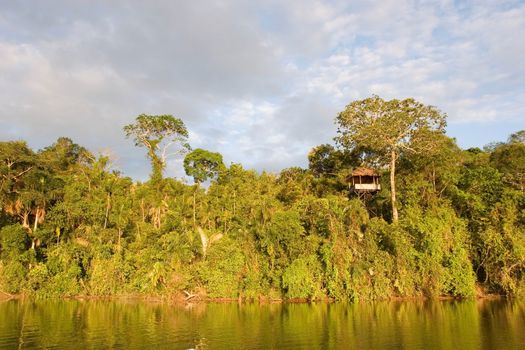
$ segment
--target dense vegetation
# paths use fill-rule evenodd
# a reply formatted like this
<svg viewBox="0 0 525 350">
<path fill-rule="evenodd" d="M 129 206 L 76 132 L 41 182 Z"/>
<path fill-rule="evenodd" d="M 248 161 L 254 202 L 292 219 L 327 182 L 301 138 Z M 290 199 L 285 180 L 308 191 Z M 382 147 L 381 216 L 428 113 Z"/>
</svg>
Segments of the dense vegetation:
<svg viewBox="0 0 525 350">
<path fill-rule="evenodd" d="M 462 150 L 444 132 L 445 114 L 411 100 L 384 101 L 376 97 L 351 103 L 337 118 L 339 129 L 335 145 L 319 145 L 309 152 L 309 169 L 289 168 L 275 174 L 244 169 L 240 164 L 224 165 L 220 154 L 198 149 L 191 151 L 186 142 L 188 133 L 182 121 L 171 116 L 140 116 L 123 130 L 138 146 L 145 147 L 152 167 L 151 179 L 142 184 L 109 169 L 109 158 L 95 155 L 67 138 L 60 138 L 50 146 L 34 152 L 24 141 L 0 142 L 0 293 L 46 296 L 155 294 L 160 295 L 180 295 L 183 291 L 209 297 L 331 298 L 346 300 L 445 295 L 469 297 L 481 292 L 515 295 L 525 292 L 525 130 L 513 134 L 506 143 L 491 144 L 483 149 Z M 383 190 L 374 196 L 359 198 L 349 192 L 345 179 L 351 169 L 365 164 L 382 171 Z M 185 154 L 184 169 L 196 182 L 193 186 L 163 175 L 169 148 L 176 145 L 176 153 Z"/>
</svg>

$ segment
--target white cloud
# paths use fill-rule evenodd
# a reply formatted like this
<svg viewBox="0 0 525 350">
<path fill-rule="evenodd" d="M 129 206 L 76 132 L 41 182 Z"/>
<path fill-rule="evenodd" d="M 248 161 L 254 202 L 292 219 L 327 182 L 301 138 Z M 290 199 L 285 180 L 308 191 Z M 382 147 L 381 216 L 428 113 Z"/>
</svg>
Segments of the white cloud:
<svg viewBox="0 0 525 350">
<path fill-rule="evenodd" d="M 222 152 L 227 161 L 241 162 L 249 167 L 274 170 L 295 165 L 305 165 L 307 150 L 317 144 L 330 141 L 335 134 L 334 117 L 350 101 L 376 94 L 386 98 L 412 97 L 436 106 L 448 114 L 451 124 L 488 123 L 504 120 L 515 126 L 525 116 L 525 39 L 525 5 L 519 2 L 488 1 L 471 5 L 449 1 L 328 1 L 310 0 L 245 2 L 241 1 L 209 1 L 205 7 L 190 2 L 94 1 L 87 3 L 56 0 L 44 3 L 14 2 L 0 5 L 0 135 L 3 139 L 24 138 L 34 147 L 43 147 L 64 134 L 94 150 L 111 147 L 120 157 L 117 163 L 126 173 L 143 179 L 149 173 L 147 159 L 123 138 L 122 127 L 140 113 L 158 114 L 170 113 L 182 118 L 192 132 L 191 141 L 194 146 Z M 170 163 L 169 174 L 180 173 L 180 163 Z"/>
</svg>

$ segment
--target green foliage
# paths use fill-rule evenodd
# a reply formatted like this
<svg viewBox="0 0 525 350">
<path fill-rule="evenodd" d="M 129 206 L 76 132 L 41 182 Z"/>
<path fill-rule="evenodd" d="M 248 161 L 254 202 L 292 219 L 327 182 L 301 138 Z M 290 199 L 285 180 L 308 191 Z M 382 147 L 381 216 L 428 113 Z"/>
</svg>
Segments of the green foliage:
<svg viewBox="0 0 525 350">
<path fill-rule="evenodd" d="M 509 138 L 508 143 L 518 143 L 525 144 L 525 130 L 521 130 L 517 132 L 510 135 Z"/>
<path fill-rule="evenodd" d="M 490 155 L 490 163 L 504 175 L 503 177 L 505 181 L 515 188 L 525 193 L 525 143 L 515 141 L 497 147 Z M 513 139 L 518 140 L 517 136 Z M 510 140 L 513 140 L 512 136 Z"/>
<path fill-rule="evenodd" d="M 365 148 L 369 150 L 379 157 L 380 163 L 389 164 L 392 212 L 393 221 L 398 222 L 398 211 L 396 201 L 396 188 L 395 184 L 396 164 L 401 153 L 426 153 L 434 150 L 440 146 L 436 141 L 436 137 L 444 133 L 446 124 L 446 116 L 433 106 L 427 106 L 410 98 L 402 100 L 393 99 L 387 102 L 376 95 L 366 99 L 352 102 L 336 118 L 339 136 L 335 140 L 342 146 L 349 149 Z"/>
<path fill-rule="evenodd" d="M 156 183 L 162 179 L 162 172 L 165 168 L 169 146 L 177 143 L 180 147 L 177 153 L 183 153 L 190 148 L 187 142 L 188 132 L 182 120 L 170 115 L 151 115 L 141 114 L 136 118 L 135 123 L 124 126 L 124 131 L 127 137 L 132 137 L 137 147 L 146 147 L 151 162 L 152 168 L 151 181 Z"/>
<path fill-rule="evenodd" d="M 195 183 L 200 183 L 218 176 L 219 172 L 224 168 L 223 160 L 221 154 L 198 148 L 188 153 L 184 159 L 184 168 L 187 175 L 194 178 Z"/>
<path fill-rule="evenodd" d="M 410 151 L 413 144 L 418 143 L 420 149 L 433 148 L 432 143 L 427 133 L 435 130 L 443 133 L 447 117 L 434 107 L 424 105 L 410 98 L 402 100 L 395 99 L 386 101 L 377 96 L 374 96 L 363 100 L 355 101 L 348 105 L 343 112 L 339 113 L 336 120 L 339 126 L 339 135 L 336 139 L 338 143 L 347 147 L 358 146 L 369 147 L 372 151 L 388 153 L 392 150 L 398 152 L 403 149 Z"/>
<path fill-rule="evenodd" d="M 28 239 L 27 230 L 18 224 L 12 224 L 14 225 L 4 226 L 0 231 L 0 242 L 1 252 L 0 256 L 16 256 L 21 254 L 27 249 L 28 245 Z"/>
<path fill-rule="evenodd" d="M 95 258 L 90 261 L 89 272 L 90 279 L 89 277 L 88 293 L 92 295 L 101 296 L 108 296 L 116 294 L 123 291 L 122 289 L 127 281 L 124 272 L 125 268 L 122 267 L 123 262 L 119 254 L 117 254 L 110 258 Z"/>
<path fill-rule="evenodd" d="M 306 298 L 310 299 L 321 295 L 321 266 L 316 256 L 312 255 L 303 258 L 296 258 L 284 271 L 282 277 L 282 284 L 285 295 L 289 298 Z"/>
<path fill-rule="evenodd" d="M 480 279 L 491 291 L 513 295 L 523 294 L 525 278 L 525 227 L 519 219 L 519 212 L 524 209 L 523 195 L 506 193 L 503 197 L 501 202 L 496 204 L 491 211 L 488 219 L 481 229 L 473 246 L 474 263 Z"/>
<path fill-rule="evenodd" d="M 464 222 L 458 218 L 452 209 L 443 206 L 439 208 L 432 208 L 425 212 L 414 208 L 407 213 L 407 219 L 403 222 L 406 232 L 413 238 L 416 257 L 416 265 L 420 280 L 420 285 L 424 293 L 429 296 L 436 296 L 450 294 L 469 297 L 474 295 L 475 278 L 471 263 L 468 258 L 467 232 Z"/>
<path fill-rule="evenodd" d="M 128 137 L 147 149 L 152 165 L 152 180 L 142 184 L 111 170 L 108 156 L 95 156 L 66 137 L 39 151 L 33 151 L 22 141 L 0 143 L 0 292 L 52 297 L 83 295 L 104 296 L 135 294 L 178 295 L 184 292 L 221 298 L 331 298 L 356 301 L 400 297 L 440 296 L 471 297 L 478 291 L 515 295 L 525 294 L 525 193 L 522 188 L 525 163 L 523 132 L 514 133 L 507 142 L 461 151 L 455 141 L 442 133 L 445 116 L 433 107 L 425 106 L 411 99 L 386 101 L 375 97 L 352 103 L 338 116 L 340 150 L 327 144 L 316 147 L 308 154 L 309 168 L 290 167 L 276 174 L 244 169 L 239 163 L 226 168 L 220 154 L 198 149 L 185 156 L 185 171 L 198 183 L 211 180 L 207 189 L 170 178 L 162 179 L 169 144 L 174 141 L 184 152 L 188 133 L 181 120 L 170 116 L 140 116 L 124 129 Z M 383 190 L 372 197 L 349 197 L 345 178 L 352 168 L 364 163 L 376 165 L 382 176 Z M 398 203 L 402 215 L 396 224 L 389 208 L 395 186 L 387 187 L 388 175 L 396 175 L 399 191 Z M 382 168 L 385 161 L 386 151 L 394 151 L 394 163 Z"/>
<path fill-rule="evenodd" d="M 44 288 L 43 294 L 49 296 L 70 296 L 80 294 L 83 290 L 83 281 L 88 264 L 89 255 L 84 247 L 69 243 L 71 244 L 57 246 L 47 251 L 47 267 L 49 274 L 49 278 Z"/>
<path fill-rule="evenodd" d="M 245 259 L 242 252 L 235 242 L 224 240 L 211 247 L 206 260 L 200 266 L 198 270 L 199 276 L 203 283 L 209 296 L 212 297 L 218 297 L 235 298 L 239 296 L 242 286 L 243 272 L 245 265 Z"/>
<path fill-rule="evenodd" d="M 39 263 L 33 266 L 32 266 L 27 275 L 24 288 L 25 291 L 31 294 L 35 293 L 39 294 L 43 294 L 47 287 L 49 280 L 51 276 L 46 264 L 42 263 Z"/>
<path fill-rule="evenodd" d="M 21 292 L 25 277 L 27 273 L 27 269 L 22 262 L 17 260 L 13 260 L 5 263 L 0 260 L 0 290 L 9 293 L 17 293 Z"/>
<path fill-rule="evenodd" d="M 305 236 L 305 231 L 301 223 L 300 217 L 298 212 L 291 210 L 289 211 L 277 212 L 258 234 L 258 242 L 261 250 L 267 256 L 269 265 L 266 273 L 273 287 L 278 287 L 281 283 L 281 275 L 286 267 L 295 259 L 306 252 L 311 251 L 308 246 L 311 240 Z"/>
<path fill-rule="evenodd" d="M 330 177 L 337 176 L 340 171 L 347 172 L 350 167 L 357 165 L 359 165 L 360 160 L 360 156 L 364 149 L 354 149 L 350 152 L 336 149 L 335 147 L 329 144 L 323 144 L 313 148 L 308 154 L 309 168 L 313 175 L 317 177 L 326 176 Z"/>
</svg>

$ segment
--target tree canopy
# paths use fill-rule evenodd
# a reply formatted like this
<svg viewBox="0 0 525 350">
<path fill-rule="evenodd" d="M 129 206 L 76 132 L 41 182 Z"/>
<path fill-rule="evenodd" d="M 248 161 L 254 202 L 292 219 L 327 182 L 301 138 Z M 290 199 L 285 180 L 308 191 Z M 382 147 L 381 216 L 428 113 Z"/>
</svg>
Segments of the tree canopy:
<svg viewBox="0 0 525 350">
<path fill-rule="evenodd" d="M 187 142 L 188 132 L 182 120 L 171 115 L 151 115 L 141 114 L 136 118 L 135 123 L 124 126 L 124 131 L 127 137 L 133 138 L 136 146 L 147 148 L 152 167 L 151 179 L 155 181 L 162 180 L 162 173 L 166 165 L 166 162 L 169 156 L 183 154 L 191 148 Z M 175 151 L 170 151 L 171 146 L 178 147 Z"/>
<path fill-rule="evenodd" d="M 482 148 L 460 149 L 455 140 L 443 133 L 445 114 L 411 99 L 386 101 L 374 97 L 352 103 L 338 116 L 339 132 L 336 145 L 318 145 L 308 154 L 309 168 L 289 167 L 277 173 L 259 172 L 234 163 L 225 168 L 221 154 L 199 148 L 186 155 L 184 166 L 188 176 L 194 177 L 195 185 L 162 174 L 164 147 L 175 141 L 178 153 L 185 150 L 188 133 L 181 121 L 170 116 L 141 116 L 124 130 L 139 146 L 146 147 L 155 173 L 149 181 L 135 181 L 111 169 L 108 157 L 95 155 L 66 137 L 40 150 L 32 150 L 24 141 L 0 141 L 0 295 L 17 294 L 42 297 L 86 296 L 153 295 L 172 300 L 230 298 L 250 300 L 288 298 L 346 300 L 350 301 L 427 296 L 473 297 L 491 292 L 511 296 L 525 295 L 525 193 L 523 189 L 525 150 L 519 131 L 506 141 Z M 381 175 L 381 191 L 364 200 L 349 191 L 345 180 L 354 168 L 371 162 L 382 165 L 375 170 Z M 390 173 L 391 189 L 399 188 L 399 196 L 393 200 L 387 188 Z M 391 204 L 396 203 L 401 214 L 394 223 Z"/>
<path fill-rule="evenodd" d="M 445 133 L 446 115 L 433 106 L 425 105 L 411 98 L 401 100 L 395 99 L 386 101 L 376 95 L 362 100 L 355 101 L 346 106 L 345 110 L 339 113 L 336 119 L 339 134 L 336 138 L 337 143 L 346 148 L 351 149 L 361 147 L 369 149 L 385 159 L 389 159 L 392 213 L 394 222 L 398 222 L 398 213 L 396 201 L 395 172 L 395 166 L 401 152 L 412 153 L 419 153 L 428 152 L 435 148 L 435 133 Z"/>
<path fill-rule="evenodd" d="M 187 175 L 194 178 L 195 183 L 200 183 L 218 176 L 219 172 L 224 168 L 223 159 L 221 153 L 212 152 L 199 148 L 197 148 L 186 155 L 184 159 L 184 168 Z"/>
</svg>

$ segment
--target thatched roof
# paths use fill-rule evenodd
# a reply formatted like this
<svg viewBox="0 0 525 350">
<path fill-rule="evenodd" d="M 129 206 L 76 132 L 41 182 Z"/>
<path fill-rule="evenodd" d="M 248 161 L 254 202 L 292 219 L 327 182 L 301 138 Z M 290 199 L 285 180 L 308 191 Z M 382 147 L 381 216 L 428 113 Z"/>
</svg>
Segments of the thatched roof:
<svg viewBox="0 0 525 350">
<path fill-rule="evenodd" d="M 351 175 L 352 177 L 355 176 L 379 176 L 379 174 L 372 169 L 364 167 L 355 168 Z"/>
</svg>

